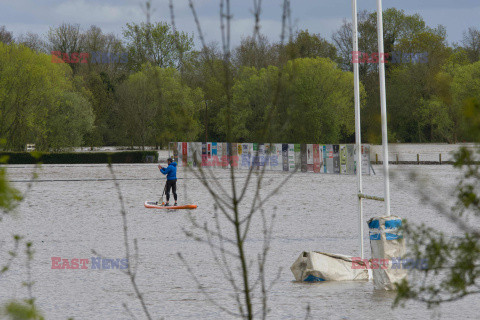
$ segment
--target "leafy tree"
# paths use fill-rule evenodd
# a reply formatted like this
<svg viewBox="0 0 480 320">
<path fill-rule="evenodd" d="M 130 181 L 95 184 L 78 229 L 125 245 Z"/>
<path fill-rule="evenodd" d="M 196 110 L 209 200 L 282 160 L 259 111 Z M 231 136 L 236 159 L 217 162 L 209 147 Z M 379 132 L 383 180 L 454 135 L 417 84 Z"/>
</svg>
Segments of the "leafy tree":
<svg viewBox="0 0 480 320">
<path fill-rule="evenodd" d="M 28 32 L 24 35 L 19 36 L 16 42 L 25 46 L 38 53 L 45 53 L 50 54 L 47 49 L 47 45 L 45 41 L 37 34 L 30 32 Z"/>
<path fill-rule="evenodd" d="M 95 121 L 92 130 L 89 131 L 85 139 L 85 144 L 90 146 L 103 145 L 113 145 L 117 140 L 115 129 L 115 113 L 114 109 L 115 101 L 115 87 L 111 82 L 107 73 L 103 72 L 99 73 L 93 71 L 84 75 L 82 84 L 88 93 L 89 101 L 91 103 Z"/>
<path fill-rule="evenodd" d="M 408 15 L 402 10 L 394 8 L 390 8 L 383 11 L 384 29 L 384 46 L 385 52 L 390 53 L 396 49 L 395 46 L 403 39 L 408 39 L 413 35 L 428 30 L 422 17 L 418 14 Z M 359 51 L 369 54 L 378 51 L 377 36 L 377 17 L 376 12 L 361 11 L 358 15 L 358 27 Z M 351 71 L 353 67 L 351 62 L 352 58 L 352 27 L 351 22 L 344 20 L 342 26 L 333 34 L 332 38 L 336 46 L 342 62 L 342 68 Z M 375 65 L 364 64 L 360 74 L 364 75 L 367 70 L 371 69 L 375 69 Z"/>
<path fill-rule="evenodd" d="M 252 67 L 247 67 L 243 68 L 236 79 L 232 89 L 233 99 L 233 105 L 231 134 L 233 139 L 240 142 L 249 141 L 249 142 L 260 141 L 265 138 L 264 128 L 271 125 L 268 122 L 268 114 L 272 108 L 273 96 L 276 89 L 276 85 L 279 80 L 279 71 L 277 67 L 273 66 L 258 70 Z M 219 128 L 222 132 L 226 132 L 227 128 L 223 119 L 228 115 L 224 113 L 220 113 L 218 122 L 223 125 Z M 272 125 L 272 132 L 274 130 Z"/>
<path fill-rule="evenodd" d="M 65 64 L 57 64 L 51 63 L 50 56 L 35 53 L 25 46 L 13 44 L 8 46 L 0 43 L 0 137 L 7 140 L 6 148 L 21 150 L 26 143 L 40 143 L 39 147 L 44 147 L 41 142 L 47 135 L 46 119 L 48 112 L 48 108 L 56 104 L 61 92 L 68 87 L 68 79 L 64 76 L 70 72 Z"/>
<path fill-rule="evenodd" d="M 440 27 L 416 33 L 407 38 L 400 39 L 393 49 L 406 54 L 415 53 L 423 55 L 422 60 L 413 59 L 390 66 L 387 94 L 391 130 L 396 133 L 396 139 L 403 142 L 453 141 L 451 134 L 453 130 L 452 119 L 447 119 L 451 113 L 447 98 L 442 100 L 440 96 L 447 97 L 449 93 L 441 92 L 448 84 L 448 78 L 439 75 L 444 69 L 452 52 L 446 43 L 446 34 L 444 28 Z"/>
<path fill-rule="evenodd" d="M 11 301 L 3 307 L 3 310 L 0 310 L 0 314 L 3 316 L 2 318 L 10 320 L 43 320 L 45 319 L 40 312 L 33 303 L 28 302 Z"/>
<path fill-rule="evenodd" d="M 463 140 L 474 141 L 479 138 L 476 135 L 472 136 L 470 132 L 470 127 L 467 120 L 464 116 L 466 112 L 467 101 L 473 98 L 480 102 L 480 60 L 478 62 L 471 64 L 458 67 L 454 72 L 451 86 L 453 110 L 451 117 L 455 124 L 455 136 Z"/>
<path fill-rule="evenodd" d="M 173 32 L 169 24 L 161 22 L 155 23 L 127 23 L 123 33 L 127 43 L 127 48 L 129 55 L 129 63 L 130 69 L 136 71 L 140 70 L 142 65 L 148 62 L 155 66 L 164 68 L 169 67 L 180 67 L 180 55 L 187 54 L 193 47 L 193 37 L 183 32 Z"/>
<path fill-rule="evenodd" d="M 110 79 L 117 83 L 123 77 L 127 70 L 127 65 L 128 59 L 124 59 L 121 55 L 124 54 L 128 54 L 120 39 L 114 33 L 105 34 L 99 27 L 92 25 L 89 29 L 82 34 L 82 49 L 89 54 L 88 64 L 81 64 L 83 73 L 82 74 L 87 76 L 91 73 L 94 72 L 98 74 L 102 73 L 106 73 Z M 98 54 L 102 54 L 101 63 L 98 63 Z M 105 60 L 105 55 L 108 55 L 108 60 Z"/>
<path fill-rule="evenodd" d="M 6 169 L 3 165 L 0 169 L 0 208 L 2 215 L 4 210 L 9 211 L 14 207 L 16 203 L 22 199 L 21 193 L 16 189 L 10 186 L 8 182 Z M 0 164 L 7 163 L 8 159 L 7 155 L 0 158 Z M 4 145 L 5 141 L 0 141 L 0 146 Z M 2 218 L 0 215 L 0 222 Z"/>
<path fill-rule="evenodd" d="M 192 88 L 200 88 L 203 93 L 204 100 L 200 107 L 199 120 L 203 124 L 210 141 L 226 141 L 225 130 L 222 129 L 225 119 L 222 115 L 222 110 L 225 109 L 227 98 L 225 94 L 225 81 L 227 74 L 227 67 L 232 71 L 228 75 L 230 83 L 233 83 L 234 69 L 233 65 L 226 65 L 216 45 L 213 44 L 208 47 L 203 48 L 201 52 L 196 52 L 187 59 L 184 59 L 183 80 L 186 84 Z"/>
<path fill-rule="evenodd" d="M 101 145 L 113 145 L 118 143 L 118 134 L 115 129 L 117 125 L 114 111 L 115 95 L 115 91 L 119 84 L 127 77 L 128 73 L 127 67 L 128 57 L 123 57 L 122 54 L 128 54 L 120 39 L 113 34 L 105 34 L 98 26 L 91 26 L 88 30 L 83 33 L 83 44 L 85 52 L 89 53 L 88 64 L 80 64 L 79 69 L 77 74 L 82 77 L 83 81 L 81 84 L 88 93 L 87 95 L 92 106 L 95 117 L 95 123 L 92 131 L 88 133 L 85 143 L 90 146 Z M 99 54 L 101 56 L 100 63 L 98 59 Z"/>
<path fill-rule="evenodd" d="M 118 115 L 123 120 L 121 124 L 124 136 L 128 144 L 144 146 L 148 144 L 164 145 L 170 141 L 182 141 L 195 140 L 201 129 L 198 119 L 198 109 L 203 100 L 201 90 L 193 90 L 182 83 L 179 72 L 173 68 L 163 68 L 151 66 L 147 64 L 138 72 L 130 76 L 118 89 L 119 105 Z"/>
<path fill-rule="evenodd" d="M 80 30 L 80 25 L 76 24 L 70 24 L 64 23 L 59 26 L 55 28 L 50 28 L 48 35 L 48 40 L 49 42 L 47 47 L 50 52 L 56 51 L 60 52 L 64 61 L 69 64 L 72 69 L 75 73 L 79 66 L 79 63 L 70 63 L 70 58 L 72 53 L 79 53 L 83 51 L 84 47 L 83 40 L 83 36 Z"/>
<path fill-rule="evenodd" d="M 84 124 L 92 120 L 90 104 L 81 97 L 82 93 L 74 94 L 75 89 L 71 71 L 67 64 L 61 63 L 51 63 L 51 56 L 40 53 L 36 53 L 24 46 L 15 44 L 9 45 L 0 44 L 0 138 L 7 140 L 6 149 L 23 150 L 26 143 L 35 143 L 38 150 L 46 150 L 50 148 L 71 147 L 79 144 L 89 126 Z M 74 138 L 71 134 L 78 135 Z"/>
<path fill-rule="evenodd" d="M 472 63 L 480 60 L 480 31 L 479 29 L 474 27 L 470 27 L 465 33 L 464 31 L 462 43 L 466 52 L 468 56 L 468 57 Z"/>
<path fill-rule="evenodd" d="M 300 30 L 294 37 L 287 45 L 286 48 L 288 56 L 292 58 L 314 58 L 318 57 L 329 58 L 333 61 L 337 61 L 338 59 L 336 52 L 337 50 L 335 46 L 326 40 L 319 34 L 310 34 L 308 30 Z"/>
<path fill-rule="evenodd" d="M 456 204 L 449 210 L 449 205 L 431 196 L 435 192 L 422 183 L 418 188 L 418 192 L 424 202 L 430 204 L 442 215 L 450 221 L 452 230 L 456 232 L 455 237 L 424 225 L 405 224 L 405 231 L 413 259 L 427 259 L 429 265 L 422 270 L 411 272 L 409 280 L 405 280 L 399 284 L 395 305 L 403 305 L 409 300 L 416 300 L 426 303 L 429 307 L 452 301 L 460 300 L 466 296 L 480 294 L 478 283 L 480 275 L 480 231 L 478 227 L 480 214 L 480 167 L 479 163 L 480 149 L 478 145 L 474 151 L 462 147 L 455 155 L 455 166 L 462 174 L 456 188 L 455 194 Z M 475 142 L 480 142 L 480 100 L 470 99 L 465 102 L 465 111 L 464 116 L 471 134 L 475 136 Z"/>
<path fill-rule="evenodd" d="M 285 76 L 290 85 L 286 88 L 291 99 L 288 104 L 282 107 L 282 112 L 287 120 L 287 130 L 283 131 L 285 141 L 295 141 L 301 143 L 332 143 L 346 140 L 348 136 L 354 134 L 353 89 L 353 75 L 337 68 L 336 64 L 329 59 L 321 58 L 306 58 L 290 61 L 287 65 Z"/>
<path fill-rule="evenodd" d="M 386 72 L 388 108 L 389 113 L 388 118 L 390 123 L 405 127 L 405 132 L 398 132 L 396 127 L 389 124 L 389 135 L 391 139 L 406 141 L 416 140 L 418 136 L 418 127 L 415 122 L 408 121 L 398 117 L 395 112 L 409 116 L 413 115 L 412 108 L 417 108 L 420 100 L 410 96 L 407 90 L 415 90 L 419 83 L 413 81 L 424 76 L 412 70 L 413 74 L 409 74 L 404 70 L 398 70 L 398 64 L 386 63 Z M 431 29 L 427 27 L 422 17 L 418 14 L 408 15 L 402 10 L 390 8 L 383 12 L 384 22 L 384 52 L 389 53 L 406 49 L 409 42 L 423 32 L 432 33 Z M 372 143 L 379 143 L 381 139 L 380 118 L 379 86 L 378 63 L 360 63 L 360 79 L 365 86 L 366 96 L 365 105 L 361 112 L 362 122 L 362 132 L 367 138 L 363 139 Z M 378 51 L 377 38 L 377 19 L 376 12 L 361 11 L 358 16 L 359 51 L 370 55 Z M 352 59 L 352 38 L 351 23 L 345 20 L 339 30 L 333 34 L 332 38 L 337 48 L 340 59 L 340 65 L 343 70 L 353 70 Z M 402 81 L 393 80 L 395 86 L 398 82 L 399 86 L 393 88 L 391 79 L 396 76 L 402 77 Z M 418 51 L 408 51 L 404 53 L 420 52 Z M 409 46 L 408 50 L 413 50 L 413 46 Z M 408 133 L 414 133 L 406 138 Z M 417 65 L 411 69 L 417 69 Z M 390 63 L 393 58 L 389 58 Z M 403 47 L 399 46 L 404 43 Z"/>
<path fill-rule="evenodd" d="M 238 69 L 242 67 L 254 67 L 258 69 L 265 68 L 271 65 L 278 65 L 279 61 L 277 47 L 269 43 L 268 38 L 263 35 L 259 35 L 256 37 L 250 36 L 242 39 L 240 45 L 235 48 L 233 54 L 233 58 L 232 58 L 234 66 Z"/>
<path fill-rule="evenodd" d="M 47 118 L 48 131 L 45 140 L 49 149 L 58 150 L 71 147 L 79 146 L 83 145 L 83 137 L 92 130 L 95 118 L 90 104 L 86 98 L 75 92 L 64 92 L 61 97 L 59 103 L 55 105 L 49 111 Z"/>
<path fill-rule="evenodd" d="M 0 42 L 4 43 L 5 44 L 9 44 L 13 42 L 13 33 L 7 30 L 6 30 L 5 26 L 1 26 L 0 29 Z"/>
<path fill-rule="evenodd" d="M 340 66 L 345 70 L 349 71 L 353 71 L 353 65 L 351 64 L 353 47 L 352 40 L 353 35 L 352 32 L 352 23 L 345 19 L 344 19 L 341 27 L 337 31 L 333 33 L 332 38 L 334 44 L 335 44 L 340 61 Z M 361 39 L 361 31 L 360 26 L 363 26 L 368 17 L 367 11 L 362 11 L 358 13 L 359 39 Z M 365 48 L 359 46 L 359 50 L 365 51 Z"/>
<path fill-rule="evenodd" d="M 271 66 L 266 69 L 245 68 L 236 81 L 233 90 L 234 107 L 232 112 L 234 119 L 233 137 L 239 140 L 255 141 L 260 136 L 265 135 L 264 128 L 268 126 L 274 141 L 294 141 L 300 143 L 332 143 L 348 139 L 354 132 L 353 93 L 353 74 L 341 71 L 331 59 L 321 58 L 303 58 L 289 61 L 281 77 L 278 68 Z M 274 100 L 273 96 L 278 80 L 282 86 L 277 105 L 272 105 Z"/>
<path fill-rule="evenodd" d="M 418 120 L 418 124 L 420 128 L 420 131 L 429 131 L 428 141 L 451 141 L 453 126 L 453 122 L 449 114 L 449 107 L 443 100 L 434 96 L 426 101 L 421 100 L 415 113 L 415 116 Z"/>
</svg>

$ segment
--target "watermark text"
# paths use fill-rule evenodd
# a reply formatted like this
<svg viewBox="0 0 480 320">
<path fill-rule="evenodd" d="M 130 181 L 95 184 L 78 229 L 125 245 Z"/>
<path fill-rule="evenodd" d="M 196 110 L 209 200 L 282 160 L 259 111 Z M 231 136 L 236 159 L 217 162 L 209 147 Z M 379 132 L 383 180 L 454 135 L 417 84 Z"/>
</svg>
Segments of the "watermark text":
<svg viewBox="0 0 480 320">
<path fill-rule="evenodd" d="M 51 257 L 51 269 L 95 269 L 99 270 L 114 269 L 128 269 L 128 259 L 125 258 L 121 259 L 113 259 L 98 257 L 93 257 L 85 259 L 79 258 L 71 258 Z"/>
</svg>

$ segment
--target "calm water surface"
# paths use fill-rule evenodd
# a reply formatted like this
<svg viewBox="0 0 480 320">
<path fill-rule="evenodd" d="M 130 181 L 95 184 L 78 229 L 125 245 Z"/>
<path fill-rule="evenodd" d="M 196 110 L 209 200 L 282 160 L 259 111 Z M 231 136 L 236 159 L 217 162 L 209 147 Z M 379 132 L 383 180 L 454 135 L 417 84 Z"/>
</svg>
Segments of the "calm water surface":
<svg viewBox="0 0 480 320">
<path fill-rule="evenodd" d="M 88 259 L 94 256 L 92 249 L 109 258 L 124 258 L 123 233 L 117 193 L 112 181 L 92 181 L 112 178 L 106 165 L 83 165 L 73 166 L 45 165 L 39 172 L 39 182 L 35 183 L 14 217 L 7 217 L 0 223 L 1 261 L 6 261 L 6 251 L 12 246 L 11 235 L 20 234 L 34 242 L 35 255 L 32 270 L 35 297 L 40 308 L 48 319 L 129 319 L 122 306 L 123 301 L 142 320 L 140 304 L 135 300 L 129 279 L 118 270 L 52 270 L 51 257 Z M 304 319 L 307 304 L 311 307 L 312 319 L 418 319 L 441 318 L 478 319 L 480 304 L 470 297 L 454 303 L 446 304 L 435 310 L 428 310 L 424 305 L 408 302 L 405 308 L 390 309 L 395 294 L 374 290 L 372 282 L 337 282 L 313 284 L 295 283 L 289 267 L 303 250 L 313 250 L 358 256 L 358 227 L 354 176 L 321 175 L 310 173 L 296 173 L 265 206 L 267 215 L 276 214 L 275 225 L 267 269 L 267 280 L 273 280 L 281 267 L 280 279 L 270 292 L 271 319 Z M 180 211 L 167 212 L 145 209 L 142 204 L 146 200 L 155 200 L 164 188 L 156 165 L 116 165 L 114 169 L 120 184 L 128 214 L 129 236 L 138 239 L 139 251 L 138 282 L 154 318 L 177 319 L 226 319 L 231 318 L 209 303 L 177 256 L 180 251 L 210 294 L 223 306 L 236 310 L 229 285 L 217 268 L 208 246 L 187 238 L 183 230 L 191 230 L 191 224 L 188 213 Z M 392 213 L 419 223 L 423 222 L 454 235 L 448 221 L 418 199 L 414 184 L 407 179 L 410 170 L 419 169 L 428 179 L 433 193 L 442 198 L 450 197 L 458 175 L 451 166 L 391 166 L 398 174 L 391 187 Z M 192 174 L 180 169 L 178 185 L 181 203 L 195 203 L 200 207 L 191 214 L 201 222 L 213 223 L 213 202 L 206 190 Z M 26 298 L 27 291 L 20 283 L 26 279 L 24 258 L 22 254 L 7 274 L 0 279 L 0 303 L 12 298 Z M 32 166 L 9 166 L 9 177 L 17 188 L 25 190 L 32 171 Z M 383 181 L 380 167 L 375 167 L 377 175 L 364 178 L 365 193 L 382 196 Z M 256 222 L 245 245 L 252 259 L 262 247 L 262 233 Z M 268 172 L 266 176 L 266 184 L 262 191 L 264 195 L 287 176 L 283 173 Z M 365 219 L 382 214 L 383 204 L 366 202 Z M 222 185 L 229 186 L 228 171 L 217 169 L 215 173 Z M 250 186 L 244 208 L 251 202 L 254 186 Z M 238 170 L 239 183 L 244 183 L 246 173 Z M 365 232 L 365 253 L 370 256 L 368 239 Z"/>
</svg>

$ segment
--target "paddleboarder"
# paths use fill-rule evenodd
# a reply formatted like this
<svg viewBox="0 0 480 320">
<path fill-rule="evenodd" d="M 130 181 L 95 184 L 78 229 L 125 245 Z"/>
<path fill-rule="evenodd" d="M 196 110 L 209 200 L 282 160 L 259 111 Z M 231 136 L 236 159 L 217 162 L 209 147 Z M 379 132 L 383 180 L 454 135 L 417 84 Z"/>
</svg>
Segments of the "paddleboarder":
<svg viewBox="0 0 480 320">
<path fill-rule="evenodd" d="M 170 193 L 170 189 L 172 189 L 173 196 L 175 201 L 174 206 L 177 206 L 177 200 L 176 185 L 177 179 L 176 175 L 177 169 L 177 163 L 173 161 L 172 157 L 167 159 L 168 167 L 164 168 L 160 165 L 157 166 L 162 174 L 167 175 L 167 179 L 165 187 L 166 197 L 166 202 L 163 206 L 169 206 Z"/>
</svg>

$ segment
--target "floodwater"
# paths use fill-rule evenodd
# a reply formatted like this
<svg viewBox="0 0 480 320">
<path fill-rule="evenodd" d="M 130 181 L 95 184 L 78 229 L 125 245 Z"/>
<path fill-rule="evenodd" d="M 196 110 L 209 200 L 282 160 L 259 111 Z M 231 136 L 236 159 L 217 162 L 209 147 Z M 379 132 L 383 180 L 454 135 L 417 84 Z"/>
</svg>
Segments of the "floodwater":
<svg viewBox="0 0 480 320">
<path fill-rule="evenodd" d="M 473 150 L 476 144 L 472 143 L 444 144 L 433 144 L 427 143 L 423 144 L 389 143 L 389 161 L 408 161 L 412 162 L 417 161 L 417 154 L 419 161 L 423 161 L 440 162 L 440 158 L 443 161 L 454 161 L 453 154 L 463 147 Z M 383 152 L 382 145 L 372 145 L 370 153 L 371 155 L 371 161 L 375 161 L 377 156 L 379 161 L 383 161 Z"/>
<path fill-rule="evenodd" d="M 52 269 L 52 257 L 87 259 L 97 256 L 91 250 L 112 259 L 125 257 L 122 220 L 117 192 L 106 165 L 44 165 L 39 171 L 39 177 L 13 217 L 7 216 L 0 222 L 1 260 L 3 264 L 13 243 L 11 235 L 20 234 L 34 243 L 35 256 L 32 265 L 33 294 L 40 309 L 47 319 L 130 319 L 121 304 L 125 303 L 140 320 L 144 318 L 128 277 L 118 270 L 70 269 L 62 270 Z M 420 303 L 408 302 L 404 308 L 391 309 L 394 294 L 375 290 L 372 282 L 336 282 L 307 284 L 295 282 L 289 268 L 302 251 L 313 250 L 359 256 L 356 181 L 354 176 L 295 173 L 264 206 L 266 217 L 276 214 L 266 271 L 267 283 L 275 279 L 280 268 L 279 278 L 269 293 L 270 319 L 304 319 L 308 304 L 313 319 L 408 319 L 451 318 L 476 319 L 480 311 L 480 305 L 471 297 L 430 310 Z M 154 319 L 230 319 L 230 316 L 208 301 L 177 254 L 181 253 L 197 278 L 217 303 L 233 312 L 237 311 L 230 284 L 218 269 L 209 246 L 186 237 L 184 231 L 193 229 L 188 212 L 152 210 L 143 207 L 144 200 L 156 200 L 163 188 L 163 180 L 154 164 L 114 165 L 126 206 L 129 238 L 137 238 L 139 251 L 137 282 Z M 397 173 L 391 187 L 392 213 L 408 220 L 429 225 L 454 235 L 448 221 L 419 199 L 415 183 L 409 182 L 408 173 L 417 169 L 428 181 L 434 194 L 443 199 L 451 198 L 458 174 L 450 165 L 436 166 L 390 166 Z M 198 209 L 189 213 L 199 221 L 214 226 L 212 198 L 193 173 L 180 168 L 178 184 L 179 203 L 195 203 Z M 0 280 L 0 302 L 27 297 L 27 289 L 21 285 L 26 279 L 25 255 L 21 253 L 10 269 Z M 263 244 L 263 234 L 259 218 L 254 223 L 245 244 L 250 259 L 255 259 Z M 34 166 L 8 166 L 9 178 L 18 189 L 25 190 Z M 383 180 L 380 167 L 374 166 L 377 175 L 364 177 L 364 193 L 383 197 Z M 263 197 L 288 176 L 282 172 L 267 172 L 261 192 Z M 367 201 L 365 207 L 365 220 L 383 214 L 383 203 Z M 215 168 L 219 183 L 227 188 L 230 184 L 229 171 Z M 253 198 L 254 184 L 250 184 L 241 207 L 245 211 Z M 247 171 L 236 171 L 239 186 L 245 182 Z M 232 236 L 232 228 L 222 219 L 223 233 Z M 366 257 L 371 256 L 366 229 L 364 236 Z M 238 280 L 241 276 L 234 267 L 235 276 Z"/>
</svg>

